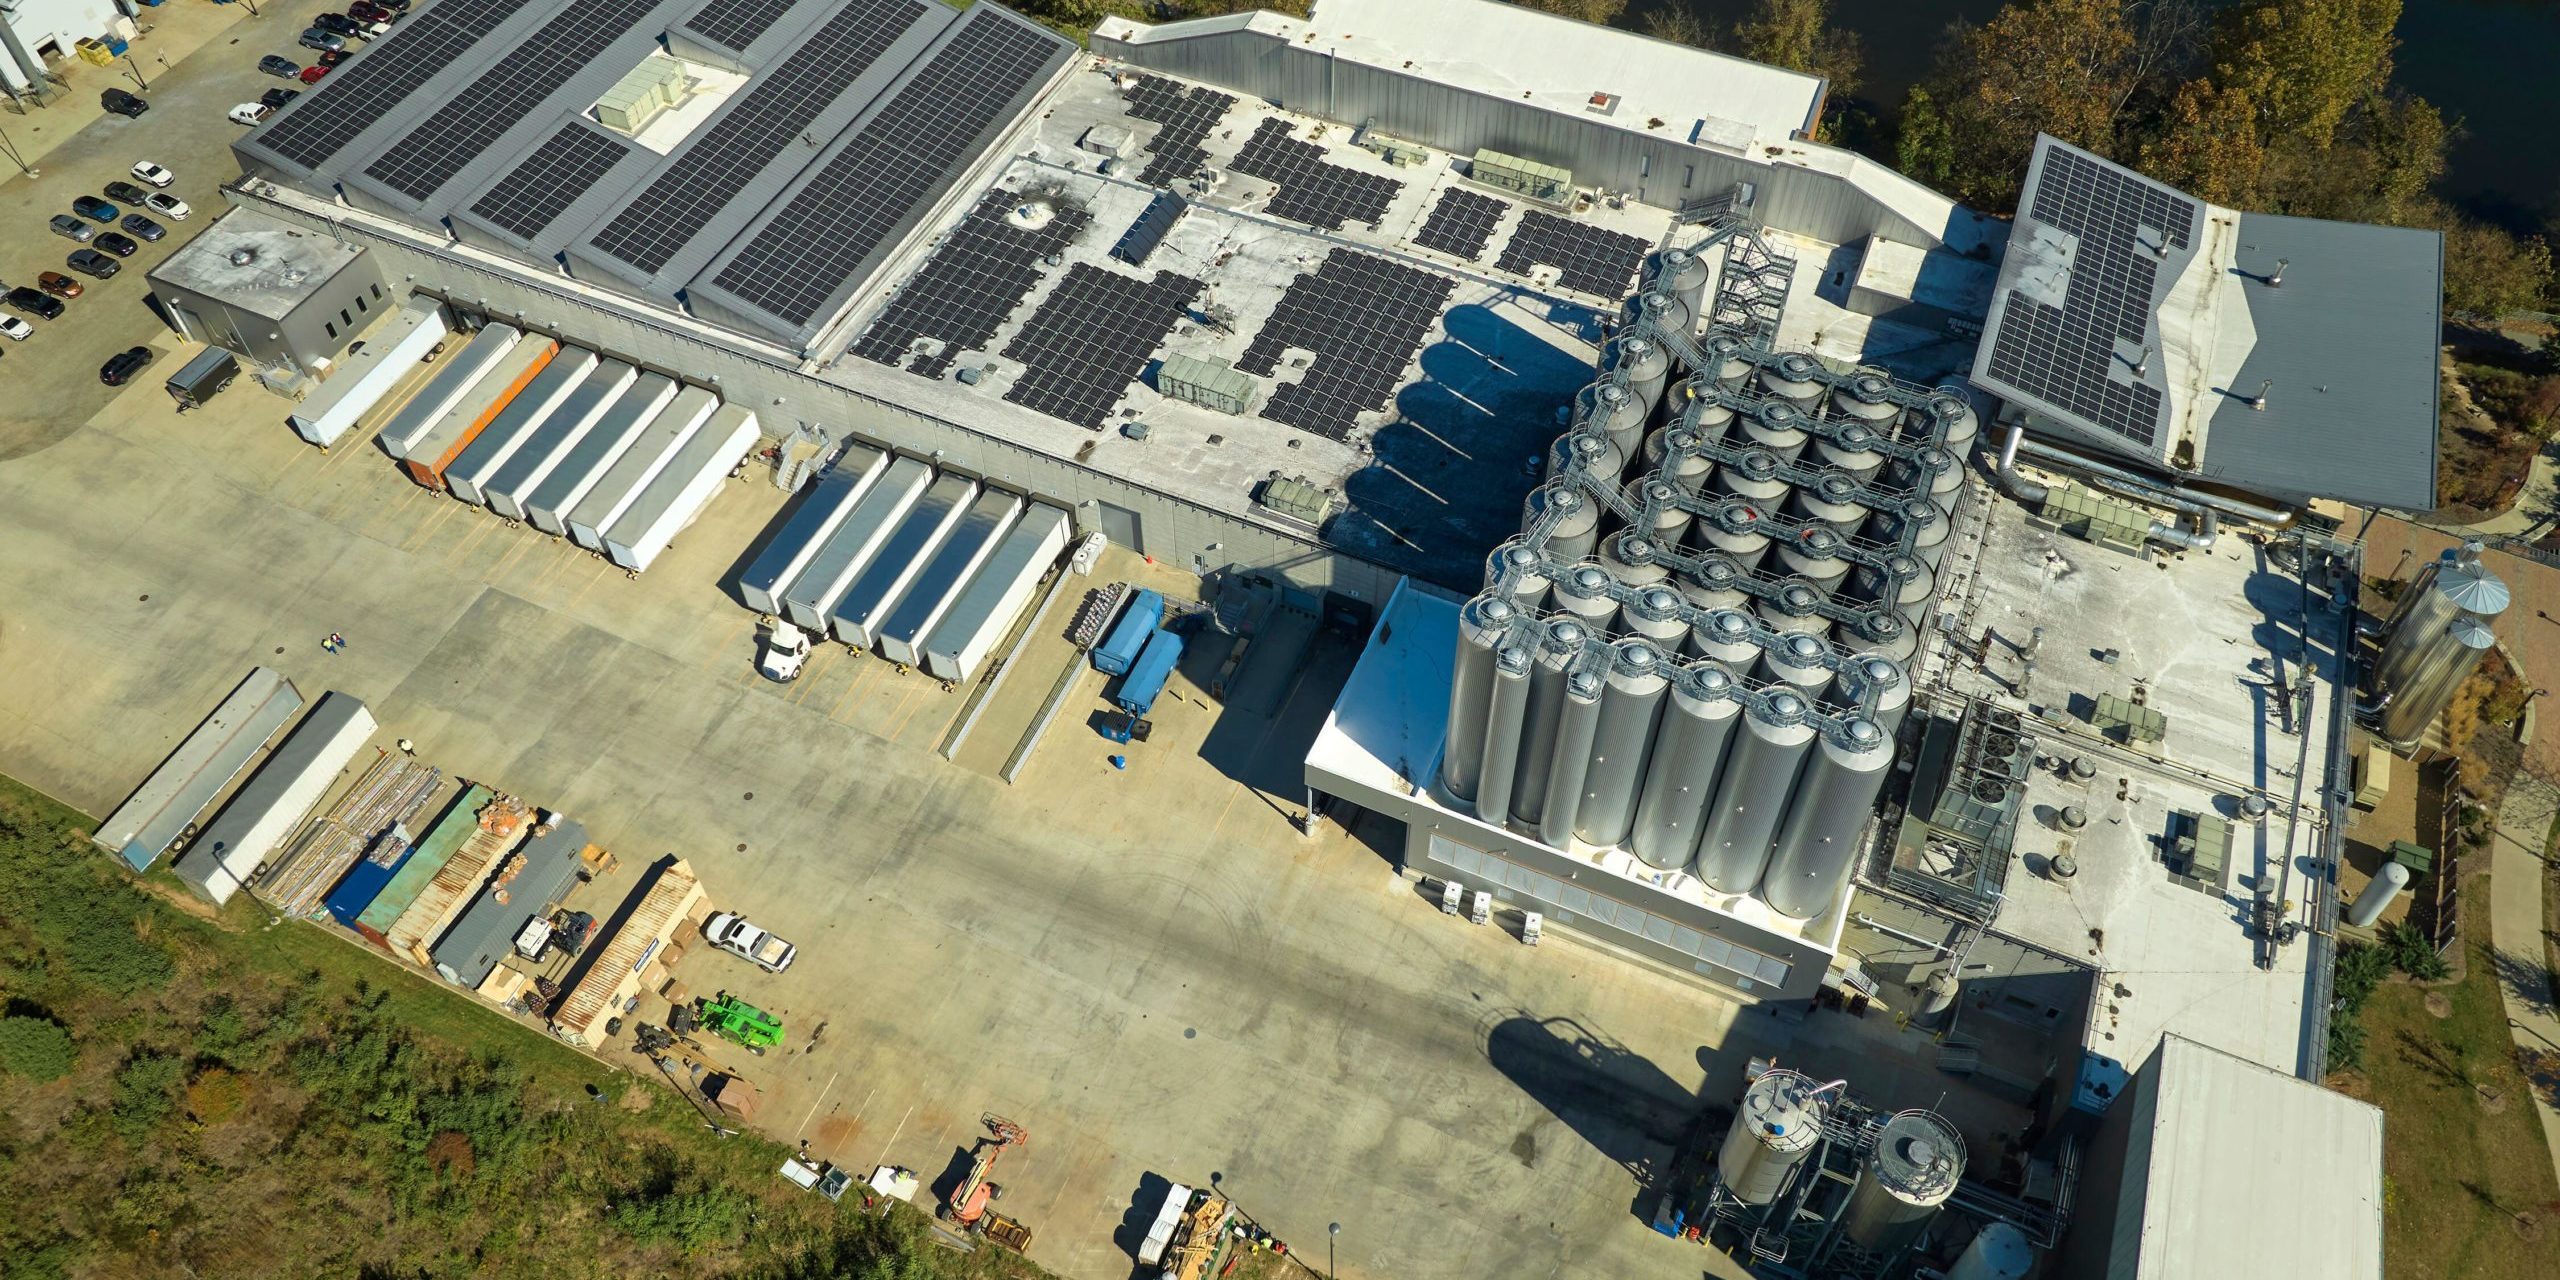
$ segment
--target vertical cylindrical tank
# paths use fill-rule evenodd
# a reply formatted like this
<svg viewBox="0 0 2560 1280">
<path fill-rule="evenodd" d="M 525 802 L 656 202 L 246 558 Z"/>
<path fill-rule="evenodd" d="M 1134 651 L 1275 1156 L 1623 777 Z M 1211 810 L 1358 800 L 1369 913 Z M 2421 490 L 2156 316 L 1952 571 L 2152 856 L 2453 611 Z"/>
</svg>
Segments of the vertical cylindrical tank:
<svg viewBox="0 0 2560 1280">
<path fill-rule="evenodd" d="M 1819 612 L 1824 599 L 1822 591 L 1814 585 L 1800 580 L 1785 580 L 1773 593 L 1754 600 L 1753 612 L 1771 629 L 1781 632 L 1799 632 L 1820 636 L 1829 630 L 1831 622 Z"/>
<path fill-rule="evenodd" d="M 1511 807 L 1513 829 L 1531 834 L 1543 817 L 1546 805 L 1546 785 L 1563 701 L 1565 677 L 1589 634 L 1582 625 L 1567 618 L 1548 621 L 1532 666 Z"/>
<path fill-rule="evenodd" d="M 1818 733 L 1808 721 L 1810 704 L 1796 693 L 1784 690 L 1761 695 L 1743 716 L 1704 823 L 1694 873 L 1710 887 L 1724 894 L 1747 894 L 1759 884 L 1799 769 Z"/>
<path fill-rule="evenodd" d="M 1701 664 L 1683 670 L 1670 691 L 1656 733 L 1636 813 L 1629 847 L 1637 859 L 1658 870 L 1686 869 L 1695 859 L 1701 824 L 1741 709 L 1733 676 L 1721 666 Z"/>
<path fill-rule="evenodd" d="M 1751 616 L 1737 609 L 1720 609 L 1707 614 L 1693 625 L 1690 641 L 1692 648 L 1702 655 L 1739 671 L 1745 669 L 1760 656 L 1759 644 L 1752 627 Z"/>
<path fill-rule="evenodd" d="M 1875 722 L 1858 716 L 1837 724 L 1811 753 L 1779 831 L 1758 895 L 1781 915 L 1809 920 L 1828 911 L 1847 885 L 1859 837 L 1874 809 L 1894 757 L 1892 738 Z"/>
<path fill-rule="evenodd" d="M 1814 584 L 1827 597 L 1847 575 L 1853 564 L 1846 557 L 1846 544 L 1841 531 L 1826 522 L 1800 525 L 1788 537 L 1774 541 L 1779 560 L 1787 572 Z"/>
<path fill-rule="evenodd" d="M 1600 558 L 1603 565 L 1613 578 L 1626 587 L 1639 589 L 1666 581 L 1671 569 L 1659 562 L 1658 553 L 1661 545 L 1640 530 L 1628 529 L 1604 541 Z"/>
<path fill-rule="evenodd" d="M 1724 1188 L 1745 1204 L 1760 1206 L 1776 1202 L 1794 1171 L 1818 1142 L 1831 1097 L 1812 1079 L 1793 1070 L 1768 1069 L 1747 1089 L 1718 1153 L 1717 1171 Z"/>
<path fill-rule="evenodd" d="M 2418 740 L 2474 671 L 2496 641 L 2486 623 L 2469 616 L 2456 616 L 2440 631 L 2438 642 L 2423 651 L 2398 688 L 2390 692 L 2379 726 L 2384 737 L 2396 743 L 2409 743 Z"/>
<path fill-rule="evenodd" d="M 2385 621 L 2386 632 L 2394 631 L 2422 599 L 2428 598 L 2436 574 L 2460 560 L 2463 548 L 2449 547 L 2442 551 L 2437 559 L 2425 563 L 2413 577 L 2409 585 L 2402 590 Z"/>
<path fill-rule="evenodd" d="M 1781 635 L 1777 643 L 1762 652 L 1762 666 L 1767 678 L 1787 684 L 1810 700 L 1831 684 L 1835 674 L 1828 662 L 1831 651 L 1819 636 L 1808 631 L 1797 630 Z"/>
<path fill-rule="evenodd" d="M 1953 391 L 1941 390 L 1932 394 L 1929 404 L 1929 416 L 1944 427 L 1939 441 L 1943 447 L 1960 460 L 1966 457 L 1979 429 L 1979 420 L 1965 397 Z"/>
<path fill-rule="evenodd" d="M 1879 655 L 1870 654 L 1851 663 L 1842 698 L 1860 708 L 1859 714 L 1874 721 L 1889 738 L 1895 733 L 1906 714 L 1912 697 L 1912 687 L 1904 667 L 1898 662 Z"/>
<path fill-rule="evenodd" d="M 1567 483 L 1550 483 L 1531 493 L 1528 516 L 1531 524 L 1543 519 L 1553 520 L 1541 550 L 1556 561 L 1576 561 L 1588 556 L 1597 547 L 1600 506 Z"/>
<path fill-rule="evenodd" d="M 1627 497 L 1642 514 L 1638 530 L 1660 547 L 1678 547 L 1692 520 L 1691 513 L 1678 505 L 1679 488 L 1656 474 L 1629 484 Z"/>
<path fill-rule="evenodd" d="M 1523 722 L 1531 687 L 1532 656 L 1528 647 L 1508 642 L 1495 652 L 1492 687 L 1474 810 L 1482 821 L 1503 826 L 1510 812 L 1520 760 Z"/>
<path fill-rule="evenodd" d="M 1648 770 L 1648 757 L 1669 682 L 1668 664 L 1661 651 L 1643 639 L 1620 642 L 1605 681 L 1591 759 L 1576 820 L 1575 834 L 1588 844 L 1604 848 L 1624 846 L 1630 838 L 1638 790 Z"/>
<path fill-rule="evenodd" d="M 1807 519 L 1820 522 L 1842 532 L 1853 532 L 1864 523 L 1869 511 L 1860 499 L 1864 492 L 1857 479 L 1847 471 L 1824 471 L 1811 486 L 1798 486 L 1791 496 L 1793 508 Z"/>
<path fill-rule="evenodd" d="M 1701 610 L 1744 607 L 1751 598 L 1741 585 L 1744 575 L 1741 566 L 1731 558 L 1720 553 L 1710 552 L 1696 556 L 1696 565 L 1675 584 L 1685 599 Z"/>
<path fill-rule="evenodd" d="M 1569 672 L 1565 680 L 1552 757 L 1548 772 L 1544 810 L 1539 823 L 1539 839 L 1558 850 L 1568 850 L 1576 828 L 1585 785 L 1593 760 L 1593 748 L 1600 720 L 1605 680 L 1587 661 Z"/>
<path fill-rule="evenodd" d="M 1622 624 L 1626 630 L 1656 643 L 1667 653 L 1675 653 L 1686 639 L 1688 624 L 1682 612 L 1680 594 L 1668 586 L 1657 585 L 1641 590 L 1635 600 L 1622 607 Z"/>
<path fill-rule="evenodd" d="M 1694 312 L 1674 293 L 1650 290 L 1638 296 L 1635 306 L 1636 318 L 1642 323 L 1651 325 L 1666 334 L 1685 339 L 1694 333 Z"/>
<path fill-rule="evenodd" d="M 1861 564 L 1852 570 L 1845 591 L 1851 598 L 1875 603 L 1895 610 L 1909 620 L 1918 621 L 1934 591 L 1936 584 L 1934 571 L 1914 557 L 1895 552 L 1875 563 Z"/>
<path fill-rule="evenodd" d="M 1942 562 L 1952 525 L 1945 512 L 1925 498 L 1916 497 L 1874 514 L 1869 521 L 1868 537 L 1909 555 L 1933 570 Z"/>
<path fill-rule="evenodd" d="M 1763 388 L 1769 395 L 1803 409 L 1812 407 L 1823 394 L 1824 386 L 1818 381 L 1822 366 L 1814 357 L 1802 352 L 1790 352 L 1762 369 L 1760 379 Z"/>
<path fill-rule="evenodd" d="M 1670 358 L 1656 342 L 1643 336 L 1631 335 L 1619 338 L 1604 355 L 1604 368 L 1624 375 L 1630 388 L 1643 400 L 1648 412 L 1660 402 L 1670 371 Z"/>
<path fill-rule="evenodd" d="M 1693 316 L 1698 315 L 1711 274 L 1708 265 L 1698 254 L 1686 248 L 1675 247 L 1664 251 L 1658 260 L 1651 280 L 1653 289 L 1669 293 L 1680 300 Z"/>
<path fill-rule="evenodd" d="M 1934 445 L 1921 448 L 1906 458 L 1899 460 L 1887 469 L 1890 482 L 1926 497 L 1943 512 L 1952 512 L 1965 482 L 1964 471 L 1957 457 L 1943 448 Z"/>
<path fill-rule="evenodd" d="M 1732 332 L 1719 331 L 1707 334 L 1699 344 L 1711 367 L 1700 371 L 1709 375 L 1717 384 L 1728 388 L 1739 387 L 1749 376 L 1752 366 L 1745 357 L 1746 343 Z"/>
<path fill-rule="evenodd" d="M 1645 442 L 1643 454 L 1648 470 L 1655 472 L 1660 479 L 1682 492 L 1696 494 L 1704 488 L 1713 469 L 1712 461 L 1698 453 L 1699 433 L 1689 428 L 1674 426 L 1653 433 Z"/>
<path fill-rule="evenodd" d="M 1737 417 L 1735 410 L 1721 402 L 1707 397 L 1693 385 L 1690 394 L 1697 401 L 1686 408 L 1684 426 L 1696 433 L 1700 440 L 1709 443 L 1732 443 L 1733 425 Z"/>
<path fill-rule="evenodd" d="M 1859 371 L 1833 389 L 1830 404 L 1837 415 L 1870 424 L 1889 423 L 1899 415 L 1901 409 L 1891 400 L 1892 380 L 1886 375 L 1871 368 Z"/>
<path fill-rule="evenodd" d="M 1497 547 L 1488 558 L 1486 580 L 1488 589 L 1498 590 L 1522 613 L 1535 614 L 1544 608 L 1550 583 L 1544 568 L 1545 562 L 1538 552 L 1514 538 Z"/>
<path fill-rule="evenodd" d="M 1961 1137 L 1951 1124 L 1932 1113 L 1915 1110 L 1899 1113 L 1886 1122 L 1842 1212 L 1841 1227 L 1848 1239 L 1872 1255 L 1893 1255 L 1912 1243 L 1961 1180 L 1966 1154 Z"/>
<path fill-rule="evenodd" d="M 1477 794 L 1493 687 L 1494 654 L 1517 614 L 1509 602 L 1496 596 L 1478 596 L 1461 610 L 1441 777 L 1444 786 L 1458 799 L 1472 802 Z"/>
<path fill-rule="evenodd" d="M 2371 928 L 2410 881 L 2410 871 L 2398 861 L 2385 863 L 2351 903 L 2345 917 L 2347 924 L 2360 928 Z"/>
<path fill-rule="evenodd" d="M 1862 479 L 1873 475 L 1884 465 L 1885 456 L 1878 448 L 1880 434 L 1878 429 L 1865 423 L 1853 422 L 1837 426 L 1830 436 L 1815 440 L 1815 454 L 1824 464 L 1844 473 Z"/>
<path fill-rule="evenodd" d="M 1878 655 L 1899 662 L 1909 661 L 1916 653 L 1919 640 L 1919 630 L 1899 614 L 1879 607 L 1868 611 L 1855 620 L 1839 625 L 1833 634 L 1833 641 L 1843 652 Z"/>
<path fill-rule="evenodd" d="M 1785 400 L 1773 400 L 1762 403 L 1757 411 L 1742 421 L 1744 436 L 1753 444 L 1765 449 L 1783 461 L 1792 461 L 1801 455 L 1809 435 L 1805 409 Z"/>
<path fill-rule="evenodd" d="M 1593 635 L 1606 634 L 1614 624 L 1619 606 L 1611 594 L 1612 578 L 1606 570 L 1595 564 L 1584 564 L 1569 570 L 1558 580 L 1553 589 L 1557 607 L 1579 622 Z"/>
<path fill-rule="evenodd" d="M 1642 401 L 1631 389 L 1613 382 L 1595 384 L 1585 426 L 1603 433 L 1623 456 L 1633 457 L 1640 446 L 1648 414 Z"/>
<path fill-rule="evenodd" d="M 1946 1280 L 2025 1280 L 2032 1270 L 2036 1259 L 2036 1251 L 2026 1234 L 2019 1228 L 2007 1222 L 1994 1221 L 1984 1225 L 1946 1274 Z"/>
<path fill-rule="evenodd" d="M 1775 509 L 1792 488 L 1790 482 L 1777 475 L 1783 462 L 1776 454 L 1764 448 L 1749 447 L 1716 471 L 1712 486 L 1717 490 L 1757 504 L 1766 509 Z"/>
<path fill-rule="evenodd" d="M 1546 480 L 1551 483 L 1560 482 L 1575 474 L 1585 475 L 1613 489 L 1623 477 L 1630 456 L 1619 449 L 1608 434 L 1585 426 L 1560 438 L 1551 450 Z"/>
<path fill-rule="evenodd" d="M 2425 664 L 2430 652 L 2443 644 L 2452 619 L 2466 616 L 2485 623 L 2503 614 L 2512 599 L 2506 583 L 2480 561 L 2478 543 L 2469 543 L 2451 563 L 2438 562 L 2422 588 L 2414 586 L 2408 594 L 2414 596 L 2388 636 L 2376 667 L 2375 686 L 2378 692 L 2393 693 L 2410 683 L 2412 674 Z"/>
</svg>

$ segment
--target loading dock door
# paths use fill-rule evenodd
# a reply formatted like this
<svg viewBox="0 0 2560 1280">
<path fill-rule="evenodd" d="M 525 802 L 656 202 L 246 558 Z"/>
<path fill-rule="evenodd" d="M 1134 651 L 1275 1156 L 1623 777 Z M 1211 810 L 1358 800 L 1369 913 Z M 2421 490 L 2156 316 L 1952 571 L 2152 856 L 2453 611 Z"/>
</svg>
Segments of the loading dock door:
<svg viewBox="0 0 2560 1280">
<path fill-rule="evenodd" d="M 1141 525 L 1138 513 L 1112 504 L 1096 502 L 1098 526 L 1112 544 L 1145 555 L 1145 549 L 1141 540 Z"/>
</svg>

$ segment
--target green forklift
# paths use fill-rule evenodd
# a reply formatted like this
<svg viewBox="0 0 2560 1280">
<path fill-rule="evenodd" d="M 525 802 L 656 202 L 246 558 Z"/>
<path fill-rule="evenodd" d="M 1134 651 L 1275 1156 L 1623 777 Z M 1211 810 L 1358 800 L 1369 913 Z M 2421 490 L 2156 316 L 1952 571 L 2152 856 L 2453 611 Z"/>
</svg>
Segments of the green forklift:
<svg viewBox="0 0 2560 1280">
<path fill-rule="evenodd" d="M 699 1019 L 702 1026 L 758 1055 L 782 1043 L 784 1030 L 780 1021 L 764 1011 L 725 991 L 700 1002 Z"/>
</svg>

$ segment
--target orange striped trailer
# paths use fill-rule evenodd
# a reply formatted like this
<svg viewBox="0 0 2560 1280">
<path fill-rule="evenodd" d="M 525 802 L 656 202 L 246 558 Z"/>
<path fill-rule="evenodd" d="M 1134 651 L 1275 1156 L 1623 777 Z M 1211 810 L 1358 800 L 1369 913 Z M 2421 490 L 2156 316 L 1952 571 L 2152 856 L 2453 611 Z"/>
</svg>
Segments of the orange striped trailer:
<svg viewBox="0 0 2560 1280">
<path fill-rule="evenodd" d="M 461 402 L 423 436 L 400 465 L 417 484 L 440 491 L 444 489 L 444 471 L 549 363 L 561 348 L 555 340 L 528 335 L 462 398 Z"/>
</svg>

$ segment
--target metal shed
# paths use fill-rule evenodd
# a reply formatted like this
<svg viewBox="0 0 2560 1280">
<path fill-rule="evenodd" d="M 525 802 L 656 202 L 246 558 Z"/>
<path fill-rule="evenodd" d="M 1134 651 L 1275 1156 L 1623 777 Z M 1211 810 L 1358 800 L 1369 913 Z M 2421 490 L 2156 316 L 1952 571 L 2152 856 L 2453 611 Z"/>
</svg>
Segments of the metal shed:
<svg viewBox="0 0 2560 1280">
<path fill-rule="evenodd" d="M 92 841 L 115 853 L 136 871 L 145 870 L 184 832 L 304 702 L 297 689 L 280 672 L 257 666 L 97 829 Z"/>
<path fill-rule="evenodd" d="M 1065 512 L 1036 502 L 1017 520 L 943 615 L 923 647 L 921 665 L 928 674 L 947 681 L 962 682 L 972 678 L 985 658 L 1011 629 L 1046 572 L 1066 545 L 1071 528 Z"/>
<path fill-rule="evenodd" d="M 328 379 L 296 406 L 287 421 L 300 438 L 325 448 L 336 444 L 405 377 L 448 332 L 440 300 L 420 295 L 413 298 L 375 334 L 336 363 Z"/>
<path fill-rule="evenodd" d="M 914 504 L 828 615 L 828 627 L 837 640 L 857 648 L 870 648 L 877 628 L 897 605 L 934 552 L 966 514 L 979 489 L 977 481 L 956 475 L 943 475 Z"/>
<path fill-rule="evenodd" d="M 934 477 L 933 467 L 916 459 L 898 458 L 887 470 L 781 594 L 782 612 L 792 624 L 822 636 L 826 631 L 826 619 L 857 573 L 861 571 Z"/>
<path fill-rule="evenodd" d="M 545 415 L 527 435 L 506 463 L 482 485 L 482 496 L 492 511 L 513 522 L 524 519 L 524 500 L 534 492 L 609 407 L 639 377 L 635 367 L 618 360 L 603 360 Z"/>
<path fill-rule="evenodd" d="M 444 474 L 475 441 L 481 432 L 501 414 L 558 353 L 557 343 L 545 337 L 518 343 L 513 350 L 498 360 L 445 415 L 418 438 L 400 465 L 414 482 L 431 489 L 445 489 Z"/>
<path fill-rule="evenodd" d="M 888 468 L 888 455 L 865 445 L 852 444 L 805 489 L 795 510 L 771 535 L 738 579 L 741 600 L 760 613 L 774 615 L 780 611 L 779 598 L 851 512 L 874 480 Z"/>
<path fill-rule="evenodd" d="M 384 933 L 389 951 L 423 966 L 428 963 L 424 949 L 431 940 L 440 937 L 503 860 L 533 830 L 535 814 L 521 804 L 503 797 L 480 810 L 473 828 L 409 906 Z"/>
<path fill-rule="evenodd" d="M 712 392 L 700 388 L 682 387 L 661 375 L 647 374 L 609 413 L 617 418 L 628 410 L 642 412 L 648 423 L 566 516 L 568 536 L 579 545 L 602 552 L 604 532 L 658 472 L 681 443 L 709 417 L 720 401 Z"/>
<path fill-rule="evenodd" d="M 406 460 L 421 437 L 468 393 L 475 383 L 518 344 L 523 334 L 509 325 L 493 324 L 463 339 L 442 357 L 442 364 L 383 427 L 375 441 L 391 458 Z"/>
<path fill-rule="evenodd" d="M 657 475 L 605 532 L 605 552 L 615 564 L 634 573 L 644 571 L 684 528 L 689 526 L 751 449 L 759 435 L 755 414 L 741 407 L 732 404 L 719 409 L 675 453 Z"/>
<path fill-rule="evenodd" d="M 495 795 L 490 787 L 474 784 L 467 787 L 428 830 L 376 894 L 341 921 L 380 947 L 389 948 L 387 932 L 426 888 L 458 848 L 478 829 L 478 813 Z"/>
<path fill-rule="evenodd" d="M 443 473 L 444 485 L 457 499 L 474 504 L 484 502 L 484 487 L 518 451 L 550 413 L 570 396 L 595 368 L 598 358 L 593 351 L 563 346 L 474 435 Z"/>
<path fill-rule="evenodd" d="M 367 706 L 351 695 L 327 692 L 192 844 L 176 866 L 178 875 L 217 906 L 248 885 L 258 868 L 335 784 L 341 772 L 378 727 Z"/>
<path fill-rule="evenodd" d="M 576 883 L 588 834 L 581 823 L 564 819 L 549 831 L 538 835 L 496 872 L 486 889 L 462 912 L 431 950 L 432 965 L 441 977 L 465 989 L 479 989 L 528 923 L 545 915 Z"/>
<path fill-rule="evenodd" d="M 883 657 L 905 666 L 920 665 L 920 651 L 927 636 L 994 550 L 1021 511 L 1021 499 L 996 489 L 982 492 L 924 564 L 898 604 L 880 621 L 875 638 Z"/>
</svg>

